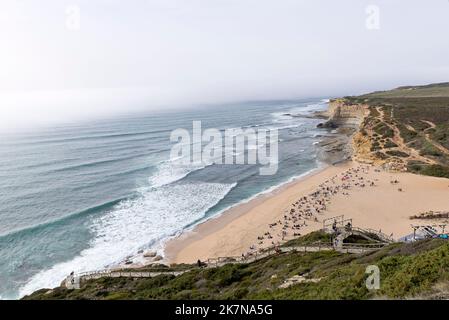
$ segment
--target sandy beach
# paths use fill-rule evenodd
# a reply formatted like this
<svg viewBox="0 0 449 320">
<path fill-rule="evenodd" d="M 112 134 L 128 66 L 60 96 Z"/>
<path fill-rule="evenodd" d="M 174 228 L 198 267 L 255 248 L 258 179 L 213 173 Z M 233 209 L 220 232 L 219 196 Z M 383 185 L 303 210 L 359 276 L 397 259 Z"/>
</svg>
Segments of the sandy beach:
<svg viewBox="0 0 449 320">
<path fill-rule="evenodd" d="M 411 225 L 425 222 L 410 219 L 410 216 L 429 211 L 449 211 L 449 180 L 406 173 L 391 173 L 371 165 L 349 161 L 339 165 L 332 165 L 283 186 L 269 194 L 262 195 L 248 202 L 230 209 L 219 216 L 196 226 L 192 231 L 187 231 L 167 243 L 165 250 L 165 259 L 172 263 L 189 263 L 210 258 L 229 256 L 238 256 L 286 241 L 296 236 L 305 234 L 320 229 L 324 219 L 341 215 L 353 219 L 354 226 L 379 230 L 397 239 L 413 232 Z"/>
</svg>

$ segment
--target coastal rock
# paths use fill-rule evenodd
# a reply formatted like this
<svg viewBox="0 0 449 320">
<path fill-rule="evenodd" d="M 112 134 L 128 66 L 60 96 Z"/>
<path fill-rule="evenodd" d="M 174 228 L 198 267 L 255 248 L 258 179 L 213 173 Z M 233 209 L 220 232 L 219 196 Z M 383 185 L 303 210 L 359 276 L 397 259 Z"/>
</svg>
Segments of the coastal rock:
<svg viewBox="0 0 449 320">
<path fill-rule="evenodd" d="M 153 258 L 157 256 L 157 253 L 154 251 L 149 251 L 145 253 L 144 252 L 144 257 L 147 258 Z"/>
<path fill-rule="evenodd" d="M 313 112 L 312 116 L 313 118 L 328 119 L 330 117 L 329 112 L 330 111 L 326 110 L 324 111 L 317 111 Z"/>
<path fill-rule="evenodd" d="M 331 120 L 328 121 L 324 123 L 321 123 L 317 125 L 317 128 L 325 128 L 334 129 L 338 128 L 338 124 L 335 122 Z"/>
<path fill-rule="evenodd" d="M 345 100 L 337 99 L 333 100 L 329 103 L 329 107 L 327 113 L 329 117 L 329 120 L 337 124 L 338 125 L 353 126 L 357 129 L 365 117 L 369 112 L 367 106 L 362 104 L 348 104 Z"/>
<path fill-rule="evenodd" d="M 154 262 L 158 261 L 163 260 L 163 257 L 159 255 L 155 256 L 152 260 Z"/>
</svg>

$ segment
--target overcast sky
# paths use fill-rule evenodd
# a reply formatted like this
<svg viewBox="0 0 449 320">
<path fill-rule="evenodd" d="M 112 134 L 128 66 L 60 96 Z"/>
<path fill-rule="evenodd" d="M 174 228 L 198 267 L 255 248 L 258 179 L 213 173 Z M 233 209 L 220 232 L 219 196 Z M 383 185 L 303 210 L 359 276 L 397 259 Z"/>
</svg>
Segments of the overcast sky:
<svg viewBox="0 0 449 320">
<path fill-rule="evenodd" d="M 410 84 L 449 81 L 449 0 L 387 0 L 383 1 L 341 0 L 85 0 L 0 0 L 0 126 L 11 127 L 33 123 L 110 115 L 117 112 L 162 108 L 214 102 L 346 95 Z"/>
</svg>

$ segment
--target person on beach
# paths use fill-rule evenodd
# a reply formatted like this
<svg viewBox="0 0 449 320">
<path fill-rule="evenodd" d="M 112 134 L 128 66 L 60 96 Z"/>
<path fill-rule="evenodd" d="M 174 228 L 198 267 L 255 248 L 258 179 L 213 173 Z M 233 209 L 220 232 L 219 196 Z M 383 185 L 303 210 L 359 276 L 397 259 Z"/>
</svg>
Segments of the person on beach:
<svg viewBox="0 0 449 320">
<path fill-rule="evenodd" d="M 289 208 L 284 211 L 283 218 L 268 225 L 270 230 L 266 234 L 269 240 L 285 241 L 292 237 L 296 237 L 302 234 L 296 231 L 308 226 L 306 221 L 312 221 L 318 224 L 319 220 L 318 215 L 323 215 L 331 202 L 333 197 L 338 195 L 349 196 L 352 190 L 363 189 L 369 186 L 374 187 L 377 185 L 371 179 L 367 179 L 362 175 L 370 173 L 370 167 L 361 165 L 356 168 L 351 168 L 340 174 L 334 176 L 318 186 L 316 190 L 292 202 Z M 270 245 L 269 241 L 265 244 L 263 240 L 263 236 L 258 236 L 259 246 Z M 338 232 L 338 222 L 335 220 L 331 227 L 334 232 Z M 390 184 L 399 184 L 399 181 L 390 177 Z M 352 229 L 352 224 L 346 224 L 344 229 Z M 275 245 L 275 241 L 271 241 L 271 245 Z M 286 231 L 292 229 L 291 233 Z M 274 237 L 269 233 L 272 232 Z M 249 249 L 254 250 L 254 248 Z"/>
<path fill-rule="evenodd" d="M 352 226 L 351 222 L 348 222 L 345 229 L 347 230 L 345 231 L 351 231 L 352 227 Z"/>
</svg>

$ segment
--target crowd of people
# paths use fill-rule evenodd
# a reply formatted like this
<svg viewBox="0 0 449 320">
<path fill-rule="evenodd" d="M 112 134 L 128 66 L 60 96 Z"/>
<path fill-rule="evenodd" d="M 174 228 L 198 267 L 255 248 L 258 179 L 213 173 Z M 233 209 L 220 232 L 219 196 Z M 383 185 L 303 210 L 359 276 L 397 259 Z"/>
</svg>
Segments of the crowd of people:
<svg viewBox="0 0 449 320">
<path fill-rule="evenodd" d="M 318 186 L 316 190 L 306 196 L 300 197 L 297 201 L 293 202 L 278 220 L 268 225 L 268 230 L 264 234 L 257 237 L 257 243 L 251 245 L 246 255 L 251 255 L 257 250 L 272 246 L 276 246 L 290 239 L 301 236 L 301 231 L 311 223 L 319 223 L 322 219 L 319 218 L 323 216 L 331 203 L 333 197 L 340 194 L 347 197 L 353 190 L 376 186 L 376 181 L 370 180 L 366 176 L 373 167 L 361 164 L 356 167 L 351 168 L 342 173 L 331 178 Z"/>
</svg>

